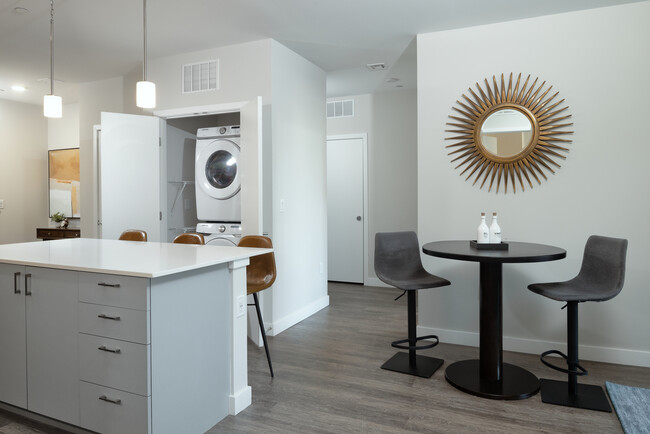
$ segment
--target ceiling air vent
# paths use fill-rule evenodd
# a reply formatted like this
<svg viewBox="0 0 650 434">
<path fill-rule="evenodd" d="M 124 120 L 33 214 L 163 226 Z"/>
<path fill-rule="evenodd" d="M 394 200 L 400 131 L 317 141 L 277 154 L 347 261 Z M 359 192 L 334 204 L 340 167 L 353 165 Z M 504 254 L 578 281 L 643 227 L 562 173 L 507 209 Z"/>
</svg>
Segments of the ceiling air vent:
<svg viewBox="0 0 650 434">
<path fill-rule="evenodd" d="M 366 67 L 371 71 L 380 71 L 386 69 L 386 67 L 385 63 L 374 63 L 370 64 L 367 64 Z"/>
<path fill-rule="evenodd" d="M 209 61 L 183 65 L 182 69 L 183 93 L 188 93 L 210 91 L 219 89 L 219 59 Z"/>
<path fill-rule="evenodd" d="M 327 118 L 354 117 L 354 100 L 350 99 L 351 100 L 345 100 L 333 101 L 327 102 L 326 106 Z"/>
</svg>

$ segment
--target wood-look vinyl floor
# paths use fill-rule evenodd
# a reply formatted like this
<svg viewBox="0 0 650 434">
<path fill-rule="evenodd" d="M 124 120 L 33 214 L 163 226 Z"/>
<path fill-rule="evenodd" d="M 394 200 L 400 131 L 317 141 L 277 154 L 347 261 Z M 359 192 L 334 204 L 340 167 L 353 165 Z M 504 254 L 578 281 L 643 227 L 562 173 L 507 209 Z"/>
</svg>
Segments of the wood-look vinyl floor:
<svg viewBox="0 0 650 434">
<path fill-rule="evenodd" d="M 444 380 L 444 368 L 454 361 L 478 357 L 478 348 L 440 343 L 437 347 L 419 353 L 444 359 L 445 363 L 431 378 L 425 379 L 379 369 L 381 365 L 395 353 L 389 342 L 406 337 L 406 297 L 393 302 L 398 290 L 329 283 L 330 306 L 275 337 L 268 338 L 276 378 L 270 378 L 264 350 L 249 343 L 249 382 L 253 390 L 253 404 L 236 416 L 229 416 L 211 429 L 209 433 L 427 433 L 487 432 L 492 433 L 549 432 L 620 433 L 622 429 L 615 414 L 568 408 L 542 403 L 539 394 L 522 401 L 495 401 L 471 396 L 452 387 Z M 590 374 L 579 382 L 603 385 L 606 380 L 639 387 L 650 387 L 650 369 L 584 361 L 580 361 Z M 61 433 L 61 431 L 0 411 L 0 433 Z M 506 352 L 503 360 L 527 368 L 540 378 L 563 379 L 564 375 L 543 366 L 536 355 Z"/>
</svg>

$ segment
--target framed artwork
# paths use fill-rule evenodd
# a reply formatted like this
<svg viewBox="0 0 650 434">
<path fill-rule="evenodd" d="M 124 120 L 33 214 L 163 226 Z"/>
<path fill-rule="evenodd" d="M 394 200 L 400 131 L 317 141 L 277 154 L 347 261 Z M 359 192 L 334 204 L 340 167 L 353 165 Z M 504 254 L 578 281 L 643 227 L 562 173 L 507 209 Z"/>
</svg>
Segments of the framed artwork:
<svg viewBox="0 0 650 434">
<path fill-rule="evenodd" d="M 80 218 L 80 165 L 79 148 L 71 148 L 67 149 L 48 150 L 48 171 L 49 193 L 49 217 L 58 212 L 63 214 L 69 218 Z"/>
</svg>

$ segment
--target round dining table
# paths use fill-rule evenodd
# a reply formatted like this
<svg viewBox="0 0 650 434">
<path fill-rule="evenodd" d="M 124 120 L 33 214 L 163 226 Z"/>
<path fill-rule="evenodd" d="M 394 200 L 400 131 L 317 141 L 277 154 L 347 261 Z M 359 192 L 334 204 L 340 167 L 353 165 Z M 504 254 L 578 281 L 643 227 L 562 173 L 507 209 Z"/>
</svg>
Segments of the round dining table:
<svg viewBox="0 0 650 434">
<path fill-rule="evenodd" d="M 486 398 L 512 400 L 528 398 L 539 391 L 540 383 L 538 378 L 526 369 L 503 362 L 502 279 L 502 264 L 507 263 L 527 263 L 551 261 L 566 258 L 566 250 L 557 247 L 540 244 L 520 242 L 508 242 L 508 250 L 483 250 L 471 246 L 468 240 L 430 242 L 423 245 L 423 252 L 431 256 L 464 261 L 479 262 L 480 266 L 479 288 L 480 300 L 480 341 L 479 359 L 464 360 L 453 363 L 447 367 L 445 374 L 447 381 L 455 387 L 467 393 Z"/>
</svg>

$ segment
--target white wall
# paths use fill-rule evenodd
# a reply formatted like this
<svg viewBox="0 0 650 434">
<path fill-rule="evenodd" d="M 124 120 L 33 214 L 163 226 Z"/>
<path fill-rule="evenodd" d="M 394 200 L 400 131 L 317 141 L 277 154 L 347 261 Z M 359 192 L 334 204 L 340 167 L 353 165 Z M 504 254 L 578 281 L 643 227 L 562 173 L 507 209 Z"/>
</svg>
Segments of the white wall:
<svg viewBox="0 0 650 434">
<path fill-rule="evenodd" d="M 396 90 L 385 92 L 329 99 L 329 101 L 345 99 L 355 99 L 355 117 L 333 118 L 327 119 L 327 136 L 360 133 L 368 133 L 368 205 L 369 209 L 368 224 L 368 278 L 367 285 L 384 285 L 376 276 L 374 270 L 374 236 L 376 232 L 411 230 L 417 230 L 417 141 L 416 90 Z"/>
<path fill-rule="evenodd" d="M 125 112 L 123 97 L 124 81 L 122 77 L 92 82 L 79 84 L 79 131 L 81 190 L 81 236 L 85 238 L 97 238 L 97 192 L 96 165 L 97 159 L 96 150 L 93 146 L 93 126 L 101 123 L 101 112 Z"/>
<path fill-rule="evenodd" d="M 273 334 L 279 333 L 329 304 L 326 279 L 327 261 L 326 189 L 325 166 L 326 162 L 325 85 L 326 74 L 322 70 L 277 42 L 272 41 L 272 83 L 273 97 L 272 112 L 273 230 L 273 237 L 278 273 L 277 279 L 272 289 L 272 308 Z M 280 211 L 279 203 L 283 199 L 286 205 L 286 211 Z"/>
<path fill-rule="evenodd" d="M 62 149 L 79 147 L 79 103 L 63 104 L 63 116 L 60 118 L 47 118 L 48 128 L 48 149 Z"/>
<path fill-rule="evenodd" d="M 480 211 L 497 211 L 505 239 L 559 245 L 568 251 L 567 259 L 549 263 L 504 265 L 504 348 L 535 353 L 554 347 L 563 348 L 566 334 L 566 311 L 560 310 L 561 304 L 532 293 L 525 288 L 531 282 L 566 280 L 578 272 L 586 239 L 592 233 L 629 239 L 625 288 L 617 298 L 603 303 L 580 304 L 581 358 L 650 366 L 650 332 L 648 276 L 650 233 L 650 173 L 648 169 L 647 100 L 650 95 L 650 57 L 646 55 L 650 36 L 650 2 L 638 3 L 422 35 L 418 35 L 418 230 L 421 243 L 441 239 L 468 239 L 475 235 Z M 571 108 L 575 132 L 566 161 L 549 180 L 517 194 L 488 193 L 460 177 L 447 155 L 445 123 L 456 100 L 479 80 L 504 72 L 531 74 L 553 85 Z M 419 306 L 420 331 L 436 331 L 444 342 L 477 344 L 478 318 L 478 264 L 424 257 L 423 261 L 429 270 L 452 281 L 452 286 L 423 292 Z"/>
<path fill-rule="evenodd" d="M 266 39 L 258 41 L 187 53 L 179 55 L 149 60 L 148 68 L 148 78 L 156 83 L 157 93 L 157 106 L 155 110 L 162 110 L 252 100 L 262 95 L 264 105 L 271 104 L 271 80 L 270 76 L 271 62 L 271 39 Z M 214 91 L 190 93 L 182 94 L 182 65 L 206 61 L 219 59 L 219 89 Z M 132 94 L 135 95 L 135 87 Z"/>
<path fill-rule="evenodd" d="M 0 209 L 0 244 L 36 241 L 36 227 L 48 227 L 47 153 L 47 120 L 43 115 L 41 106 L 0 99 L 0 197 L 4 202 L 4 209 Z"/>
</svg>

